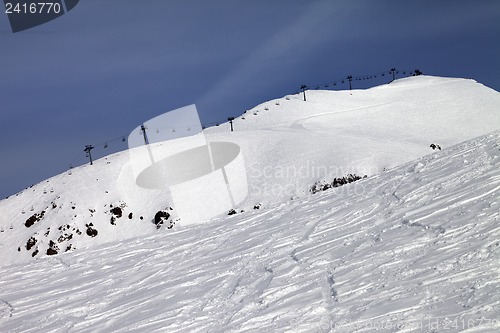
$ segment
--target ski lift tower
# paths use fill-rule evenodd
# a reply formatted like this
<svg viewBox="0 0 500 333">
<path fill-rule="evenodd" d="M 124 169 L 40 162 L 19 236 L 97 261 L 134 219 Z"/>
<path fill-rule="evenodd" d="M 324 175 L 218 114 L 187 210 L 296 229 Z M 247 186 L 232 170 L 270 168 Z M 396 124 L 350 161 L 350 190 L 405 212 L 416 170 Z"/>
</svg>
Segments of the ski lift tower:
<svg viewBox="0 0 500 333">
<path fill-rule="evenodd" d="M 300 89 L 301 89 L 303 93 L 303 98 L 305 102 L 306 100 L 306 93 L 307 85 L 301 85 Z"/>
<path fill-rule="evenodd" d="M 390 72 L 392 73 L 392 77 L 393 77 L 392 81 L 396 80 L 395 79 L 396 68 L 391 68 Z"/>
<path fill-rule="evenodd" d="M 84 150 L 89 158 L 90 160 L 90 165 L 93 165 L 93 162 L 91 154 L 91 150 L 95 148 L 91 145 L 86 145 Z"/>
</svg>

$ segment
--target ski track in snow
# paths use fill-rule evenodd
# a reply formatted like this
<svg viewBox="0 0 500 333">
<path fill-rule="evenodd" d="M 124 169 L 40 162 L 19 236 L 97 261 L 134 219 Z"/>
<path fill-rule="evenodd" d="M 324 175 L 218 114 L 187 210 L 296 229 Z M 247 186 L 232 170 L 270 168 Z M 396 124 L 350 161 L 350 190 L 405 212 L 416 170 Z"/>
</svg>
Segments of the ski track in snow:
<svg viewBox="0 0 500 333">
<path fill-rule="evenodd" d="M 491 332 L 500 328 L 487 320 L 500 320 L 500 223 L 499 219 L 500 177 L 500 131 L 430 155 L 368 179 L 264 209 L 215 219 L 210 223 L 168 230 L 156 235 L 105 244 L 82 251 L 40 258 L 29 264 L 15 264 L 1 267 L 0 292 L 0 332 L 342 332 L 372 332 L 374 325 L 392 323 L 385 331 L 398 332 L 446 331 Z"/>
</svg>

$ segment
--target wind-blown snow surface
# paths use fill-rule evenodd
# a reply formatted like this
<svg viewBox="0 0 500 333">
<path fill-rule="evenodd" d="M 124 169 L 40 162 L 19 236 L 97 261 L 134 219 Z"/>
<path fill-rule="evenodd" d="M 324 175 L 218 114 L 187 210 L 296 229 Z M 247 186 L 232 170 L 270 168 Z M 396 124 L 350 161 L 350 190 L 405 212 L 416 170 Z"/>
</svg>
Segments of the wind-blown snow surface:
<svg viewBox="0 0 500 333">
<path fill-rule="evenodd" d="M 402 331 L 435 331 L 468 329 L 491 331 L 499 318 L 499 191 L 500 94 L 471 80 L 428 77 L 413 77 L 375 88 L 350 92 L 307 91 L 307 103 L 297 94 L 258 105 L 235 120 L 235 132 L 229 132 L 228 123 L 205 131 L 206 140 L 238 143 L 245 161 L 249 190 L 247 200 L 236 209 L 247 212 L 217 218 L 198 225 L 183 226 L 180 220 L 173 229 L 157 228 L 152 222 L 156 211 L 167 210 L 175 217 L 167 192 L 140 188 L 132 177 L 128 152 L 115 154 L 45 181 L 0 202 L 0 332 L 37 331 L 320 331 L 352 321 L 337 330 L 373 331 L 373 325 L 406 325 Z M 314 195 L 308 191 L 316 181 L 329 180 L 351 173 L 370 176 L 355 183 Z M 180 150 L 191 138 L 169 142 L 169 146 Z M 430 143 L 439 144 L 444 150 L 431 150 Z M 261 203 L 261 210 L 251 209 Z"/>
<path fill-rule="evenodd" d="M 367 179 L 265 209 L 213 220 L 209 223 L 189 226 L 151 236 L 104 244 L 91 249 L 42 258 L 28 264 L 16 264 L 3 267 L 0 282 L 0 332 L 11 332 L 313 332 L 344 331 L 371 332 L 378 328 L 402 332 L 490 332 L 500 329 L 500 233 L 499 214 L 500 172 L 500 130 L 430 155 Z"/>
</svg>

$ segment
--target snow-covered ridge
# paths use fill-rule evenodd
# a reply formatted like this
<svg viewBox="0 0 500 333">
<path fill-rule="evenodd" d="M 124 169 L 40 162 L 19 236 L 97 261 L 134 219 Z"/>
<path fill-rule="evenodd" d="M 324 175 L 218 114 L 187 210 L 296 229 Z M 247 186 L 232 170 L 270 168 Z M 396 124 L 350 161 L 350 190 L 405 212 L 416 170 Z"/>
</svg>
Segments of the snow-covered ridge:
<svg viewBox="0 0 500 333">
<path fill-rule="evenodd" d="M 500 130 L 424 156 L 388 171 L 344 186 L 258 210 L 215 219 L 209 223 L 189 226 L 145 237 L 141 236 L 51 257 L 40 258 L 29 264 L 16 264 L 2 267 L 0 306 L 0 332 L 38 332 L 43 331 L 90 332 L 158 331 L 167 332 L 318 332 L 345 331 L 371 332 L 378 328 L 388 332 L 461 331 L 493 332 L 500 328 L 500 281 L 498 270 L 500 263 L 500 223 L 499 209 L 500 187 Z"/>
<path fill-rule="evenodd" d="M 341 91 L 307 91 L 307 102 L 303 101 L 301 94 L 288 96 L 261 104 L 243 114 L 234 121 L 235 132 L 230 133 L 227 124 L 204 130 L 208 141 L 236 142 L 241 148 L 248 177 L 249 194 L 245 202 L 236 209 L 248 211 L 259 203 L 263 208 L 274 207 L 293 198 L 307 198 L 314 182 L 352 174 L 373 176 L 389 169 L 433 152 L 429 145 L 434 142 L 445 149 L 453 145 L 500 129 L 500 94 L 472 80 L 420 76 L 395 81 L 390 84 L 365 90 Z M 165 228 L 158 230 L 153 222 L 158 211 L 169 212 L 175 220 L 175 210 L 171 211 L 167 193 L 142 189 L 127 177 L 129 161 L 128 152 L 121 152 L 96 161 L 93 166 L 85 165 L 51 178 L 0 202 L 0 248 L 3 254 L 0 258 L 0 265 L 32 260 L 50 254 L 76 250 L 108 242 L 172 231 Z M 182 230 L 182 220 L 173 228 Z"/>
</svg>

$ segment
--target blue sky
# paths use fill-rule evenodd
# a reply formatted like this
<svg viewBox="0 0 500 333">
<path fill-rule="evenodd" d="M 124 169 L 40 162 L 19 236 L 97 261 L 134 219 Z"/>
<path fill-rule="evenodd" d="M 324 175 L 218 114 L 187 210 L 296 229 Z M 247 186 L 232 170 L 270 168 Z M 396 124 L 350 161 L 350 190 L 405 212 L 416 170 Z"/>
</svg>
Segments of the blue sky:
<svg viewBox="0 0 500 333">
<path fill-rule="evenodd" d="M 85 162 L 83 149 L 86 144 L 98 145 L 127 134 L 139 124 L 164 112 L 190 104 L 196 103 L 202 123 L 216 122 L 234 116 L 266 100 L 294 93 L 301 85 L 330 82 L 350 75 L 359 76 L 388 70 L 392 67 L 408 70 L 419 69 L 430 75 L 472 78 L 498 91 L 500 87 L 500 42 L 500 2 L 496 0 L 406 0 L 348 0 L 344 1 L 248 0 L 179 1 L 175 0 L 82 0 L 73 10 L 58 19 L 32 29 L 13 34 L 5 14 L 0 13 L 0 151 L 0 197 L 5 197 L 67 169 L 71 165 Z M 98 157 L 127 147 L 118 140 L 109 143 L 109 149 L 95 148 L 94 155 Z M 354 82 L 354 88 L 364 88 L 381 82 L 367 81 Z"/>
</svg>

